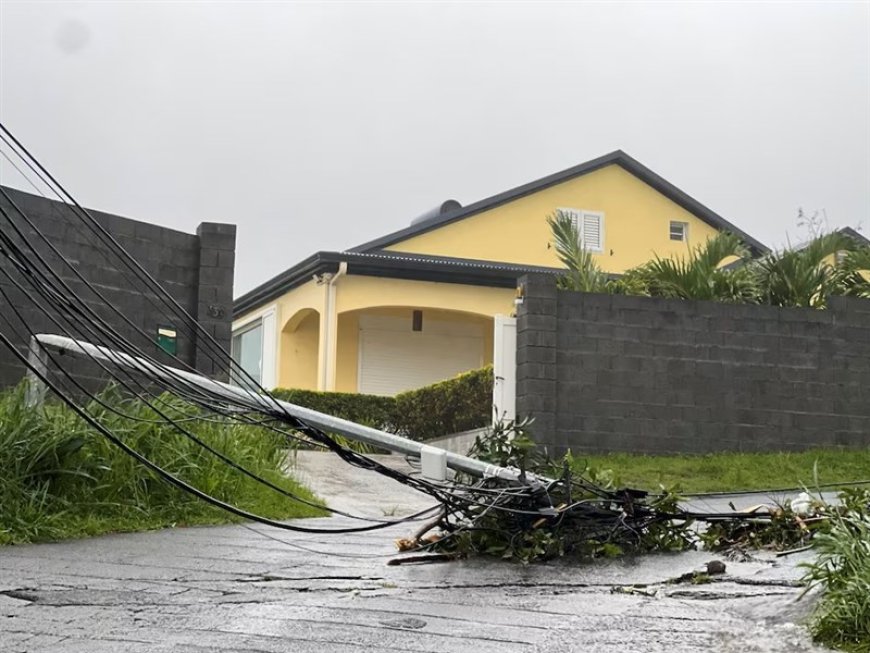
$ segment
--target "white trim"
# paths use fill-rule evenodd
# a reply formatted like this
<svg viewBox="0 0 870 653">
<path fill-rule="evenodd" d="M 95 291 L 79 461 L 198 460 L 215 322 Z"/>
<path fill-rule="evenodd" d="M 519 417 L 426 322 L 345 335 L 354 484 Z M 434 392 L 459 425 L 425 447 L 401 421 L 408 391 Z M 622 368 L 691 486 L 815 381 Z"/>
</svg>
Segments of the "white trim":
<svg viewBox="0 0 870 653">
<path fill-rule="evenodd" d="M 669 220 L 669 240 L 676 242 L 688 242 L 689 238 L 689 224 L 687 221 L 675 220 Z M 672 238 L 672 234 L 674 225 L 682 225 L 682 238 L 678 239 Z"/>
<path fill-rule="evenodd" d="M 277 309 L 277 304 L 273 304 L 258 310 L 247 314 L 242 318 L 233 321 L 232 326 L 232 332 L 234 333 L 242 329 L 251 323 L 261 318 L 268 313 L 274 313 Z"/>
<path fill-rule="evenodd" d="M 499 315 L 494 316 L 494 334 L 493 371 L 494 377 L 493 396 L 494 416 L 495 424 L 502 420 L 511 421 L 516 420 L 516 318 Z"/>
<path fill-rule="evenodd" d="M 270 390 L 277 386 L 278 348 L 277 317 L 277 304 L 273 304 L 258 311 L 248 314 L 243 318 L 233 322 L 231 336 L 231 350 L 234 338 L 250 328 L 254 327 L 255 323 L 259 322 L 262 327 L 261 376 L 261 385 L 266 389 Z"/>
</svg>

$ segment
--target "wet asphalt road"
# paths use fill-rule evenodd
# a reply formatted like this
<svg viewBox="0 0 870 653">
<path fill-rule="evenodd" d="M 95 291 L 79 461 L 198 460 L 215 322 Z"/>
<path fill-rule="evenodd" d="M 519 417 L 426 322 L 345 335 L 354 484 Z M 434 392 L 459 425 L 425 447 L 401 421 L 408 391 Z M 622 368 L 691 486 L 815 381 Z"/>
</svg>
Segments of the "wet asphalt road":
<svg viewBox="0 0 870 653">
<path fill-rule="evenodd" d="M 303 535 L 260 527 L 226 526 L 107 536 L 84 541 L 2 548 L 0 552 L 0 650 L 4 652 L 71 651 L 84 653 L 166 651 L 324 652 L 395 651 L 499 653 L 542 651 L 794 652 L 815 651 L 799 623 L 810 607 L 809 599 L 798 601 L 799 556 L 728 563 L 727 574 L 718 582 L 704 585 L 668 584 L 664 581 L 699 568 L 712 557 L 699 551 L 591 564 L 560 563 L 526 566 L 483 559 L 415 566 L 385 566 L 394 553 L 393 539 L 409 534 L 408 526 L 355 535 Z M 327 454 L 308 453 L 300 457 L 298 473 L 335 507 L 379 517 L 405 514 L 430 502 L 392 481 L 338 464 Z M 301 521 L 305 525 L 336 527 L 350 522 L 346 518 Z M 740 497 L 737 506 L 760 502 L 754 497 Z M 726 497 L 714 503 L 728 506 Z"/>
</svg>

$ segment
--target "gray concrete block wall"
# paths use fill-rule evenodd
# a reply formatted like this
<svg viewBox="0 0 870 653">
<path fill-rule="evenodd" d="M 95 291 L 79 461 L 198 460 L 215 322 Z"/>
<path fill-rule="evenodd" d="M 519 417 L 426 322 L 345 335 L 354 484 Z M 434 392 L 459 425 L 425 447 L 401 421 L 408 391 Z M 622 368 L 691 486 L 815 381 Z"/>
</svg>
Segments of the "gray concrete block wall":
<svg viewBox="0 0 870 653">
<path fill-rule="evenodd" d="M 178 359 L 206 374 L 226 379 L 226 360 L 217 365 L 212 361 L 218 348 L 208 346 L 196 332 L 195 323 L 199 322 L 224 350 L 229 352 L 235 241 L 235 225 L 202 223 L 195 235 L 96 211 L 88 212 L 171 296 L 191 316 L 190 320 L 170 316 L 168 307 L 114 252 L 109 239 L 75 216 L 66 205 L 27 193 L 3 187 L 10 200 L 0 196 L 0 205 L 9 217 L 0 214 L 0 228 L 21 247 L 32 247 L 63 280 L 62 293 L 75 295 L 125 337 L 166 363 L 174 362 L 156 346 L 157 327 L 174 326 L 178 333 Z M 21 275 L 4 257 L 0 255 L 0 288 L 8 297 L 8 302 L 0 295 L 0 303 L 11 304 L 2 308 L 13 324 L 0 321 L 0 330 L 11 337 L 23 352 L 25 348 L 23 323 L 14 316 L 13 305 L 36 332 L 60 333 L 61 328 L 37 308 L 46 302 L 32 292 Z M 0 346 L 0 388 L 17 383 L 24 375 L 24 368 L 5 347 Z M 80 359 L 75 366 L 76 374 L 93 386 L 108 376 L 99 367 Z M 85 326 L 76 326 L 78 337 L 111 346 L 110 339 L 98 337 Z M 15 280 L 25 286 L 26 292 L 15 287 Z M 32 226 L 19 214 L 16 206 L 26 215 Z M 112 307 L 119 309 L 123 318 L 113 311 Z M 37 229 L 48 241 L 38 237 Z"/>
<path fill-rule="evenodd" d="M 526 297 L 518 310 L 517 407 L 519 415 L 535 415 L 535 440 L 555 453 L 568 449 L 589 452 L 619 451 L 644 453 L 781 450 L 801 450 L 818 446 L 867 446 L 870 442 L 870 301 L 853 298 L 832 298 L 829 310 L 783 308 L 556 291 L 553 277 L 532 275 L 521 280 Z"/>
<path fill-rule="evenodd" d="M 232 297 L 236 231 L 235 225 L 212 223 L 201 223 L 196 231 L 199 241 L 198 282 L 195 314 L 201 326 L 206 330 L 208 337 L 199 338 L 196 349 L 195 362 L 197 369 L 212 377 L 227 381 L 229 376 L 228 360 L 214 358 L 215 346 L 219 345 L 228 351 L 231 338 Z"/>
</svg>

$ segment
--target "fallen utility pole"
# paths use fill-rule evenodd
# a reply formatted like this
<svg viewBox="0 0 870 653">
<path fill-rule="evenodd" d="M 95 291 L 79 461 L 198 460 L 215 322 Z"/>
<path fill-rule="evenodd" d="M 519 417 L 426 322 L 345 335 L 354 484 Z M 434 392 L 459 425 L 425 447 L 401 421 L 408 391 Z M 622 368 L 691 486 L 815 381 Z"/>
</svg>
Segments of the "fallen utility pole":
<svg viewBox="0 0 870 653">
<path fill-rule="evenodd" d="M 255 410 L 280 408 L 293 417 L 321 430 L 339 434 L 350 439 L 401 454 L 420 458 L 424 476 L 434 480 L 445 480 L 447 468 L 482 478 L 495 478 L 524 485 L 532 485 L 549 480 L 512 468 L 501 467 L 425 444 L 394 434 L 382 431 L 287 402 L 247 389 L 216 381 L 197 374 L 113 350 L 106 347 L 59 335 L 39 334 L 31 337 L 29 354 L 31 362 L 45 369 L 46 361 L 42 348 L 50 348 L 66 353 L 78 355 L 134 370 L 145 375 L 166 381 L 183 381 L 238 405 L 243 405 Z M 37 378 L 30 375 L 28 397 L 41 398 L 44 393 Z"/>
</svg>

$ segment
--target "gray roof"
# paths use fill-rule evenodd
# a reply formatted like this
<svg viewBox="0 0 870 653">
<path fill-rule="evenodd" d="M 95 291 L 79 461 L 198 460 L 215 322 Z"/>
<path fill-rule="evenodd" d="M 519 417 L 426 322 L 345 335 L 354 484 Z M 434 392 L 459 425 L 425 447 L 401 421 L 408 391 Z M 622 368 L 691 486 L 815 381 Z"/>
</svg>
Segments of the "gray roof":
<svg viewBox="0 0 870 653">
<path fill-rule="evenodd" d="M 859 232 L 855 229 L 851 227 L 846 227 L 836 230 L 842 234 L 848 236 L 852 238 L 861 245 L 870 245 L 870 238 Z"/>
<path fill-rule="evenodd" d="M 405 228 L 350 249 L 349 252 L 368 252 L 380 250 L 396 243 L 441 227 L 511 201 L 613 164 L 618 165 L 716 229 L 733 233 L 741 238 L 756 255 L 769 251 L 768 247 L 723 218 L 621 150 L 617 150 L 603 156 L 468 205 L 415 223 Z"/>
</svg>

